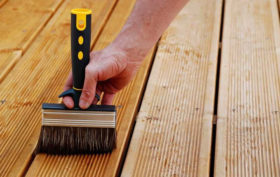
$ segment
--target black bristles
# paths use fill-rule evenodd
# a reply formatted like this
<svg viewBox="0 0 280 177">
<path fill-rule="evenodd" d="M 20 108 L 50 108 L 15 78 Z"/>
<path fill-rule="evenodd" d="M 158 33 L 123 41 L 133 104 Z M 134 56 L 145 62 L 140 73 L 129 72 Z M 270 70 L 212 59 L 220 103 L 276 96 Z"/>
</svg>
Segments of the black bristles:
<svg viewBox="0 0 280 177">
<path fill-rule="evenodd" d="M 67 155 L 68 154 L 85 154 L 100 153 L 104 153 L 111 152 L 116 146 L 116 133 L 115 128 L 96 128 L 76 127 L 72 127 L 42 126 L 41 132 L 38 144 L 36 149 L 36 153 L 59 154 Z"/>
</svg>

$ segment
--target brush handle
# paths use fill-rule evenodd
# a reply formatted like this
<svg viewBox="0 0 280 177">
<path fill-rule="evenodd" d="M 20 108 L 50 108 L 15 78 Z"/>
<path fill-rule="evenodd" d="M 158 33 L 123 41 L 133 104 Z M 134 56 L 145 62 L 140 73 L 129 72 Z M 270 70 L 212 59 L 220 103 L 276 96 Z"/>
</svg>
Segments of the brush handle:
<svg viewBox="0 0 280 177">
<path fill-rule="evenodd" d="M 72 64 L 73 84 L 73 88 L 76 92 L 73 97 L 74 101 L 75 107 L 78 107 L 79 100 L 84 83 L 85 75 L 85 68 L 88 64 L 90 59 L 90 51 L 91 29 L 91 10 L 85 9 L 73 9 L 71 12 L 71 52 Z"/>
</svg>

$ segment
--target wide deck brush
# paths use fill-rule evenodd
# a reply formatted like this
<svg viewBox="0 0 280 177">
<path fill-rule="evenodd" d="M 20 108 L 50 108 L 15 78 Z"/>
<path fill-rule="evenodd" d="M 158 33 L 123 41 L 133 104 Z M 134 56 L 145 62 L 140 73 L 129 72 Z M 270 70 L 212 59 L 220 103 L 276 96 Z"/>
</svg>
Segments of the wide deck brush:
<svg viewBox="0 0 280 177">
<path fill-rule="evenodd" d="M 85 67 L 89 62 L 90 54 L 91 10 L 85 9 L 73 9 L 71 12 L 71 46 L 72 64 L 73 84 L 73 88 L 62 93 L 59 97 L 68 96 L 72 96 L 74 103 L 74 109 L 68 109 L 62 104 L 48 104 L 44 103 L 42 107 L 42 128 L 38 144 L 36 149 L 36 153 L 62 154 L 101 153 L 111 152 L 116 146 L 116 132 L 115 128 L 116 124 L 116 107 L 113 105 L 91 105 L 88 109 L 84 110 L 79 108 L 79 100 L 84 83 L 85 73 Z M 99 97 L 97 94 L 96 97 L 99 101 Z"/>
</svg>

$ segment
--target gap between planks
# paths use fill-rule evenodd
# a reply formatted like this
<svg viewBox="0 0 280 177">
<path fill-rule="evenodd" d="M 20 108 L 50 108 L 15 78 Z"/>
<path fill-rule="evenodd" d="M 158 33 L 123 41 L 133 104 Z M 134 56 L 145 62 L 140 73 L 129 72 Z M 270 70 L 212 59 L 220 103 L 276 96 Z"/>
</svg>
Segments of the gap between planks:
<svg viewBox="0 0 280 177">
<path fill-rule="evenodd" d="M 217 119 L 218 103 L 219 89 L 220 77 L 221 61 L 221 57 L 223 33 L 224 18 L 225 6 L 225 0 L 222 0 L 222 9 L 220 23 L 220 29 L 219 46 L 218 57 L 217 66 L 216 81 L 215 94 L 214 111 L 213 122 L 211 146 L 210 163 L 210 168 L 209 177 L 213 177 L 214 176 L 215 158 L 216 137 L 217 123 Z"/>
</svg>

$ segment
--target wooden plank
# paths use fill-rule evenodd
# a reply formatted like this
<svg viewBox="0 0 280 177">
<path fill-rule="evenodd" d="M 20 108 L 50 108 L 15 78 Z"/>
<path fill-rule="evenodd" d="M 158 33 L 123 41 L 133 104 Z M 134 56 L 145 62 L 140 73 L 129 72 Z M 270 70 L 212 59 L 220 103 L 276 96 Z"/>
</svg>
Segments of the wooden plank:
<svg viewBox="0 0 280 177">
<path fill-rule="evenodd" d="M 0 36 L 1 41 L 0 44 L 0 51 L 15 50 L 25 50 L 30 44 L 41 30 L 54 12 L 57 7 L 61 4 L 62 0 L 52 0 L 48 1 L 42 0 L 31 0 L 27 1 L 17 0 L 10 0 L 4 4 L 6 5 L 0 9 L 0 17 L 1 21 Z"/>
<path fill-rule="evenodd" d="M 15 64 L 21 56 L 22 55 L 22 51 L 20 50 L 15 50 L 17 51 L 5 52 L 0 53 L 0 84 L 1 82 L 4 78 L 10 71 Z"/>
<path fill-rule="evenodd" d="M 38 140 L 39 133 L 41 125 L 41 104 L 44 102 L 58 102 L 57 95 L 61 92 L 68 73 L 70 69 L 70 9 L 78 7 L 85 7 L 93 9 L 92 23 L 93 31 L 97 34 L 102 29 L 116 1 L 85 0 L 81 2 L 80 0 L 72 0 L 64 2 L 54 16 L 32 44 L 28 50 L 22 57 L 14 68 L 0 84 L 1 89 L 0 96 L 1 103 L 0 108 L 0 128 L 1 132 L 0 153 L 0 172 L 1 176 L 20 176 L 24 174 L 32 157 L 32 153 Z M 97 35 L 92 35 L 94 41 Z"/>
<path fill-rule="evenodd" d="M 30 169 L 27 174 L 27 176 L 52 176 L 56 175 L 61 176 L 115 176 L 119 173 L 120 167 L 124 158 L 124 152 L 127 147 L 127 140 L 130 135 L 135 116 L 145 83 L 152 59 L 152 51 L 147 57 L 135 78 L 127 87 L 118 94 L 114 100 L 114 104 L 123 106 L 118 110 L 117 129 L 117 147 L 111 154 L 97 155 L 91 155 L 61 156 L 54 156 L 42 154 L 37 155 Z M 94 47 L 94 50 L 99 50 L 105 47 L 112 41 L 121 29 L 132 9 L 135 1 L 127 0 L 120 0 L 117 5 Z"/>
<path fill-rule="evenodd" d="M 225 3 L 225 13 L 221 68 L 218 105 L 215 170 L 215 176 L 280 176 L 280 118 L 280 55 L 279 51 L 280 45 L 280 35 L 278 9 L 276 0 L 227 0 Z"/>
<path fill-rule="evenodd" d="M 221 12 L 222 8 L 222 0 L 197 0 L 190 2 L 179 14 L 163 36 L 158 49 L 139 114 L 138 113 L 137 120 L 122 173 L 122 176 L 204 176 L 209 176 L 211 142 L 212 124 L 214 109 L 214 101 L 219 38 Z"/>
</svg>

